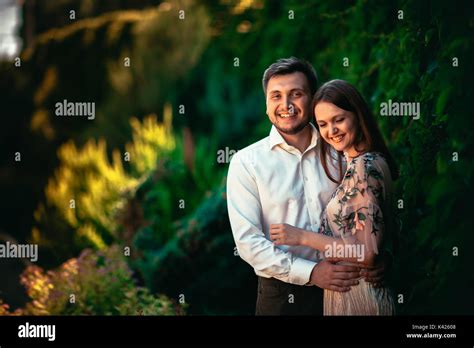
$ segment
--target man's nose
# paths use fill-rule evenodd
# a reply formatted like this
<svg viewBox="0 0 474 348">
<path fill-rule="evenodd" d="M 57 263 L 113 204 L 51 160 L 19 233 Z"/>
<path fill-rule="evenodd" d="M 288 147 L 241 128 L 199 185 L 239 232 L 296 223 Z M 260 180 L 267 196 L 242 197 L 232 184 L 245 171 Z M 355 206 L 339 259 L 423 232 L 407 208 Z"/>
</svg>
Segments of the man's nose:
<svg viewBox="0 0 474 348">
<path fill-rule="evenodd" d="M 291 105 L 290 99 L 288 97 L 284 96 L 283 98 L 282 96 L 282 102 L 283 106 L 287 112 L 288 110 L 289 112 L 289 109 Z"/>
<path fill-rule="evenodd" d="M 281 99 L 281 107 L 286 110 L 288 109 L 288 98 L 285 96 L 284 95 Z"/>
<path fill-rule="evenodd" d="M 290 102 L 287 108 L 288 108 L 288 111 L 290 114 L 294 114 L 294 105 L 291 103 Z"/>
</svg>

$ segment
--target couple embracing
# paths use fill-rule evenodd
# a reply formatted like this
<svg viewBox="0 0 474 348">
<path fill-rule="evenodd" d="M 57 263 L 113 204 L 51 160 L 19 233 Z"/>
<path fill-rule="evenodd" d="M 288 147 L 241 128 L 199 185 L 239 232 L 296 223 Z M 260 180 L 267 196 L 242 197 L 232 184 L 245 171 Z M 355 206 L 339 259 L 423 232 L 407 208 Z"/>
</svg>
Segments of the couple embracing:
<svg viewBox="0 0 474 348">
<path fill-rule="evenodd" d="M 332 80 L 317 88 L 318 83 L 315 71 L 308 62 L 292 57 L 274 62 L 263 74 L 263 87 L 266 99 L 266 112 L 272 125 L 269 136 L 237 152 L 231 160 L 227 178 L 227 194 L 228 210 L 232 231 L 240 257 L 253 267 L 258 277 L 258 287 L 256 309 L 256 315 L 394 315 L 395 308 L 391 292 L 384 282 L 385 273 L 391 262 L 393 218 L 392 199 L 392 182 L 397 176 L 397 169 L 366 102 L 354 86 L 343 80 Z"/>
</svg>

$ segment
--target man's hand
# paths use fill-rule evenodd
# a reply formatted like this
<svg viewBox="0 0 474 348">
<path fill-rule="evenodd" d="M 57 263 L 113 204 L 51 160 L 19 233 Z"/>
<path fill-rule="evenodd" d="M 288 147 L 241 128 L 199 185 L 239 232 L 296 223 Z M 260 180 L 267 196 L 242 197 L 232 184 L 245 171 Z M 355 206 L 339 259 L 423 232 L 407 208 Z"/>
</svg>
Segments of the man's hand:
<svg viewBox="0 0 474 348">
<path fill-rule="evenodd" d="M 385 274 L 389 271 L 391 266 L 393 262 L 392 258 L 389 253 L 385 253 L 381 256 L 376 258 L 374 263 L 371 267 L 363 263 L 353 262 L 348 262 L 347 259 L 334 257 L 327 258 L 325 259 L 329 261 L 335 263 L 342 261 L 346 264 L 360 268 L 360 276 L 365 278 L 364 279 L 368 282 L 372 283 L 373 287 L 380 288 L 385 286 Z"/>
<path fill-rule="evenodd" d="M 338 265 L 333 262 L 325 260 L 321 260 L 313 269 L 310 278 L 310 283 L 322 288 L 342 292 L 349 291 L 351 286 L 356 285 L 359 283 L 357 279 L 360 277 L 360 268 L 357 266 Z"/>
<path fill-rule="evenodd" d="M 391 257 L 386 252 L 383 257 L 377 258 L 373 267 L 365 267 L 360 270 L 360 275 L 364 277 L 366 281 L 372 283 L 373 287 L 379 288 L 384 286 L 385 274 L 389 269 L 392 263 Z"/>
<path fill-rule="evenodd" d="M 284 223 L 278 224 L 270 224 L 270 238 L 274 243 L 276 245 L 302 245 L 303 239 L 304 230 Z"/>
</svg>

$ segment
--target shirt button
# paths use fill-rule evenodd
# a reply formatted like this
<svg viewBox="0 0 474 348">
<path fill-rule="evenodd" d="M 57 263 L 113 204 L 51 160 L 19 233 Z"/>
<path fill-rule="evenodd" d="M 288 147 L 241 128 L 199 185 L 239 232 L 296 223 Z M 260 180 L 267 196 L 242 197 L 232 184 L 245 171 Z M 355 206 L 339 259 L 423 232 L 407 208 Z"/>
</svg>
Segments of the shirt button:
<svg viewBox="0 0 474 348">
<path fill-rule="evenodd" d="M 308 179 L 305 175 L 304 180 L 307 181 L 308 181 Z"/>
</svg>

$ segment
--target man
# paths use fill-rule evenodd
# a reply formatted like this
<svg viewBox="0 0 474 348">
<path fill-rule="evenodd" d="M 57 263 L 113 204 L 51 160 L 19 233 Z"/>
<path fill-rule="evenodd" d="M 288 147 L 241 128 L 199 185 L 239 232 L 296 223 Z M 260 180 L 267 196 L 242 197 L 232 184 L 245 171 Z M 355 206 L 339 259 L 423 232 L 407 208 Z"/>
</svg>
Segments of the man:
<svg viewBox="0 0 474 348">
<path fill-rule="evenodd" d="M 313 114 L 311 102 L 317 88 L 317 76 L 311 64 L 293 57 L 278 60 L 265 71 L 263 78 L 263 87 L 266 98 L 266 112 L 273 125 L 269 136 L 237 152 L 231 160 L 227 180 L 227 197 L 229 218 L 239 255 L 253 267 L 258 277 L 258 289 L 256 309 L 256 315 L 322 315 L 322 288 L 348 292 L 351 285 L 355 285 L 361 274 L 358 267 L 338 265 L 328 260 L 318 261 L 318 251 L 302 246 L 275 246 L 269 239 L 270 224 L 285 223 L 317 232 L 320 225 L 320 215 L 337 185 L 327 177 L 319 159 L 319 137 L 317 129 L 310 123 Z M 380 269 L 369 274 L 368 280 L 380 281 Z"/>
</svg>

